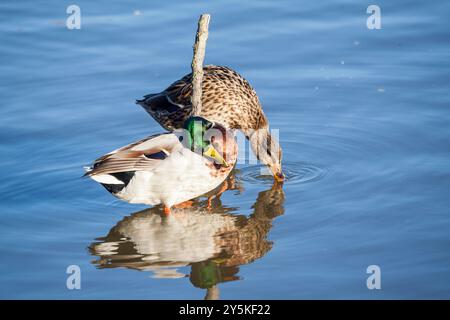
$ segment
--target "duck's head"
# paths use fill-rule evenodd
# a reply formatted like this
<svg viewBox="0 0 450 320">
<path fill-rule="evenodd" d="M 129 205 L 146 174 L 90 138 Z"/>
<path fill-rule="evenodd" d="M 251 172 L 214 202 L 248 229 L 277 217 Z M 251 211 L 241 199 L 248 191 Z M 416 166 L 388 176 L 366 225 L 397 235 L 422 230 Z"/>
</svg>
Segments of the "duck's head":
<svg viewBox="0 0 450 320">
<path fill-rule="evenodd" d="M 187 132 L 185 146 L 195 152 L 200 153 L 204 156 L 212 159 L 219 164 L 227 167 L 228 164 L 214 145 L 218 135 L 219 137 L 226 133 L 226 129 L 220 125 L 198 116 L 192 116 L 185 121 L 184 128 Z"/>
<path fill-rule="evenodd" d="M 243 130 L 249 140 L 252 148 L 255 154 L 260 161 L 269 167 L 275 179 L 278 183 L 282 183 L 285 179 L 285 175 L 282 171 L 282 151 L 281 147 L 276 139 L 272 137 L 267 127 L 262 127 L 255 130 Z"/>
</svg>

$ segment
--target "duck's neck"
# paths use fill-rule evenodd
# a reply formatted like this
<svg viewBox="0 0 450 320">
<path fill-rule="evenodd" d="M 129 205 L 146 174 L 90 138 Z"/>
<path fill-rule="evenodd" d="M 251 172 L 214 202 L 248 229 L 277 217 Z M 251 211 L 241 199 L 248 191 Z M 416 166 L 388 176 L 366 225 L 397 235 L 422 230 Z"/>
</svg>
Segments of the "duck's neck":
<svg viewBox="0 0 450 320">
<path fill-rule="evenodd" d="M 267 147 L 266 149 L 267 141 L 267 140 L 272 138 L 271 137 L 269 131 L 267 127 L 263 128 L 257 129 L 242 129 L 243 132 L 247 138 L 250 142 L 251 147 L 258 160 L 261 160 L 263 152 L 267 153 Z"/>
</svg>

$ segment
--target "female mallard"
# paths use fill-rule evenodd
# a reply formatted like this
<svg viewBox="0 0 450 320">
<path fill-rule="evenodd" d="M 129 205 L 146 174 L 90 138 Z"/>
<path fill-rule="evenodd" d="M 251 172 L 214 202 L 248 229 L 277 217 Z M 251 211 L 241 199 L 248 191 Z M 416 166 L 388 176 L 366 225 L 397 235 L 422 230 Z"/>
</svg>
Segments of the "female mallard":
<svg viewBox="0 0 450 320">
<path fill-rule="evenodd" d="M 226 67 L 209 65 L 204 67 L 204 74 L 202 82 L 202 107 L 199 115 L 212 121 L 220 122 L 228 128 L 241 130 L 250 141 L 253 151 L 259 160 L 269 166 L 276 180 L 280 181 L 284 179 L 281 166 L 281 149 L 277 141 L 269 133 L 269 125 L 255 91 L 247 81 L 236 72 Z M 136 100 L 155 120 L 168 130 L 173 130 L 177 128 L 181 128 L 185 120 L 193 114 L 190 98 L 192 93 L 192 74 L 188 74 L 172 84 L 165 90 L 159 93 L 146 95 L 143 100 Z"/>
<path fill-rule="evenodd" d="M 166 133 L 154 135 L 111 152 L 97 159 L 85 174 L 101 184 L 110 192 L 117 197 L 131 203 L 141 203 L 149 205 L 163 204 L 166 214 L 170 213 L 171 206 L 181 203 L 201 195 L 215 188 L 222 183 L 231 171 L 237 159 L 237 145 L 235 139 L 223 126 L 200 117 L 190 117 L 184 124 L 184 130 L 178 130 L 173 133 Z"/>
</svg>

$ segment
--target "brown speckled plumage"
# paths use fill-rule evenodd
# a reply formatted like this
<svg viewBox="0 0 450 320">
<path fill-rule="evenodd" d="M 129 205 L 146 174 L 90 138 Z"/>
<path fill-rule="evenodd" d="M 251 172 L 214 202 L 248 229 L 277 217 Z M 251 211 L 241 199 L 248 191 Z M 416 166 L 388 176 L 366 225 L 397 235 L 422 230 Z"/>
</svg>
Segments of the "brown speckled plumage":
<svg viewBox="0 0 450 320">
<path fill-rule="evenodd" d="M 202 83 L 202 105 L 201 112 L 197 115 L 222 125 L 229 129 L 240 129 L 250 141 L 251 148 L 260 161 L 269 166 L 277 181 L 282 181 L 284 177 L 281 166 L 282 151 L 277 141 L 273 140 L 269 130 L 269 125 L 255 90 L 251 86 L 241 75 L 227 67 L 211 65 L 206 65 L 204 69 L 204 75 Z M 190 98 L 192 93 L 192 75 L 188 74 L 172 84 L 165 90 L 159 93 L 146 95 L 142 100 L 136 100 L 151 116 L 167 130 L 172 130 L 183 127 L 183 122 L 193 114 Z"/>
<path fill-rule="evenodd" d="M 202 84 L 203 91 L 202 100 L 202 109 L 199 115 L 209 120 L 220 123 L 231 129 L 255 129 L 266 128 L 268 124 L 267 120 L 262 110 L 258 97 L 256 93 L 247 80 L 231 69 L 223 66 L 208 65 L 204 67 L 204 76 Z M 188 117 L 192 115 L 192 109 L 190 99 L 192 91 L 192 74 L 189 74 L 172 84 L 165 90 L 160 93 L 147 95 L 141 100 L 137 101 L 151 116 L 165 128 L 169 130 L 182 127 L 183 123 Z"/>
</svg>

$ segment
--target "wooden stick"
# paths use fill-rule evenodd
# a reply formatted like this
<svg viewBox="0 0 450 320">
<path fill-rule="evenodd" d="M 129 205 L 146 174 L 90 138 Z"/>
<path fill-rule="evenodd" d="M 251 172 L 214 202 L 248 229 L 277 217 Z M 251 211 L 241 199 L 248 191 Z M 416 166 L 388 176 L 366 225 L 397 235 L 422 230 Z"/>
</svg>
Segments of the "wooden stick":
<svg viewBox="0 0 450 320">
<path fill-rule="evenodd" d="M 210 14 L 202 14 L 199 19 L 195 42 L 193 48 L 193 57 L 191 66 L 192 70 L 192 87 L 193 85 L 191 100 L 193 115 L 200 115 L 202 107 L 202 91 L 203 69 L 203 63 L 205 55 L 206 43 L 208 36 L 208 30 L 210 18 Z"/>
</svg>

